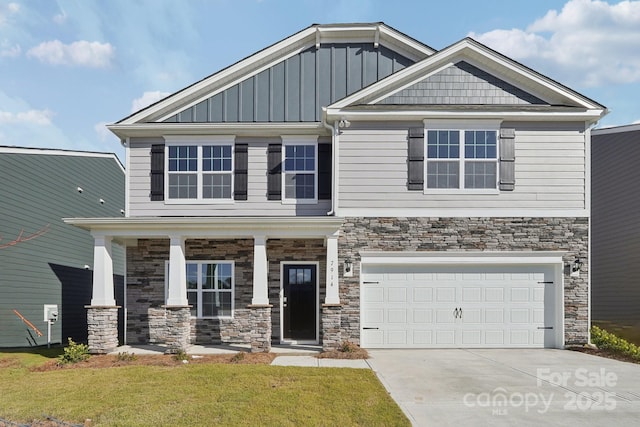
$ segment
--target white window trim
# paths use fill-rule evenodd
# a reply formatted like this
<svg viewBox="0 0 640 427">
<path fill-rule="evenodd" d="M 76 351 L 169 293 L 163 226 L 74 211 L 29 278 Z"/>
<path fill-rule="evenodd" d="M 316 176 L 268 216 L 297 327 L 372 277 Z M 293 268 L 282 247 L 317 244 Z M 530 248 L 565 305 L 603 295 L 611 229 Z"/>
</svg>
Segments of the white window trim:
<svg viewBox="0 0 640 427">
<path fill-rule="evenodd" d="M 213 135 L 205 137 L 199 136 L 195 137 L 189 136 L 169 137 L 165 137 L 165 163 L 164 184 L 165 204 L 169 205 L 180 204 L 186 205 L 197 204 L 232 204 L 235 202 L 234 195 L 235 171 L 235 136 L 231 135 Z M 202 169 L 203 149 L 204 145 L 230 146 L 232 155 L 231 162 L 231 171 L 217 172 L 215 174 L 230 173 L 231 177 L 231 196 L 227 199 L 215 199 L 203 198 L 203 181 L 205 173 Z M 169 197 L 169 176 L 173 173 L 169 171 L 169 146 L 187 146 L 194 145 L 197 147 L 197 171 L 189 172 L 173 172 L 176 173 L 193 173 L 197 175 L 197 199 L 173 199 Z M 215 173 L 207 171 L 206 174 Z"/>
<path fill-rule="evenodd" d="M 231 277 L 232 281 L 231 286 L 231 316 L 189 316 L 193 319 L 230 319 L 234 318 L 235 312 L 235 261 L 225 260 L 186 260 L 186 264 L 217 264 L 222 263 L 231 264 Z M 169 260 L 165 260 L 165 302 L 166 302 L 168 295 Z M 196 313 L 202 313 L 202 290 L 200 287 L 197 291 L 198 295 L 198 307 L 196 307 Z M 198 280 L 200 280 L 200 276 L 198 273 Z M 194 292 L 187 289 L 187 292 Z"/>
<path fill-rule="evenodd" d="M 500 158 L 500 122 L 492 121 L 480 121 L 476 120 L 463 122 L 451 120 L 440 120 L 442 121 L 425 122 L 424 137 L 424 163 L 423 167 L 424 181 L 424 194 L 444 194 L 495 195 L 500 194 L 499 186 L 500 178 L 500 168 L 499 164 Z M 440 131 L 438 130 L 453 131 L 457 131 L 460 133 L 459 140 L 459 157 L 455 159 L 433 159 L 430 161 L 456 161 L 459 165 L 459 188 L 428 188 L 427 183 L 427 179 L 428 163 L 430 160 L 428 156 L 428 131 Z M 465 152 L 464 148 L 464 133 L 467 131 L 496 131 L 496 159 L 468 159 L 464 156 Z M 464 188 L 465 170 L 465 163 L 468 161 L 476 161 L 481 162 L 494 161 L 496 165 L 496 184 L 495 188 L 480 189 Z"/>
<path fill-rule="evenodd" d="M 318 204 L 318 136 L 291 136 L 281 136 L 283 142 L 282 147 L 281 162 L 282 166 L 281 193 L 281 200 L 282 204 Z M 314 199 L 305 199 L 287 198 L 285 189 L 287 173 L 285 169 L 286 151 L 286 147 L 293 145 L 313 145 L 315 153 L 314 158 Z"/>
</svg>

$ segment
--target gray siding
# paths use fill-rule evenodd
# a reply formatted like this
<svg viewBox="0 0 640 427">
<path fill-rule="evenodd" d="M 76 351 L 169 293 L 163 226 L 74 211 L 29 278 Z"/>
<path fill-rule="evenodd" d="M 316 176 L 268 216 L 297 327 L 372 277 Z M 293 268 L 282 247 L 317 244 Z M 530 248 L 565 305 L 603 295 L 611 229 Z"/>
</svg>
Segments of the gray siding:
<svg viewBox="0 0 640 427">
<path fill-rule="evenodd" d="M 388 104 L 409 105 L 413 104 L 424 105 L 440 104 L 481 105 L 546 104 L 542 100 L 476 67 L 466 62 L 461 61 L 380 101 L 379 104 Z"/>
<path fill-rule="evenodd" d="M 375 215 L 375 209 L 399 205 L 398 216 L 404 216 L 401 209 L 412 208 L 439 209 L 468 208 L 493 208 L 498 215 L 505 208 L 540 209 L 585 209 L 585 136 L 583 123 L 564 123 L 556 124 L 504 122 L 501 127 L 515 128 L 515 149 L 516 153 L 515 174 L 515 190 L 498 194 L 471 194 L 467 193 L 431 194 L 407 190 L 408 128 L 419 124 L 403 127 L 379 126 L 371 124 L 366 128 L 356 124 L 344 130 L 340 137 L 339 168 L 339 208 L 368 209 L 371 215 Z"/>
<path fill-rule="evenodd" d="M 640 247 L 640 198 L 638 192 L 640 181 L 640 131 L 592 136 L 592 318 L 594 322 L 610 322 L 618 326 L 635 326 L 635 337 L 640 337 Z"/>
<path fill-rule="evenodd" d="M 323 216 L 331 210 L 331 200 L 319 200 L 317 204 L 284 204 L 279 200 L 267 200 L 267 152 L 268 144 L 281 142 L 280 138 L 237 138 L 236 143 L 248 142 L 248 150 L 247 201 L 196 204 L 150 201 L 150 156 L 151 144 L 164 143 L 164 138 L 136 138 L 130 140 L 129 158 L 130 216 L 253 216 L 257 215 L 276 216 Z M 329 142 L 330 140 L 322 139 L 322 141 Z"/>
<path fill-rule="evenodd" d="M 124 174 L 114 159 L 63 155 L 23 154 L 0 153 L 0 235 L 3 239 L 0 244 L 7 243 L 16 238 L 23 229 L 26 236 L 49 225 L 49 231 L 38 238 L 5 248 L 0 248 L 0 347 L 39 345 L 46 344 L 46 324 L 43 320 L 43 304 L 57 304 L 61 314 L 60 321 L 53 326 L 52 340 L 57 343 L 67 339 L 60 334 L 67 314 L 72 321 L 78 314 L 87 316 L 83 304 L 79 302 L 91 287 L 90 275 L 84 269 L 84 265 L 93 265 L 93 239 L 88 232 L 61 222 L 62 217 L 121 216 L 120 209 L 124 209 Z M 114 245 L 114 273 L 122 275 L 124 271 L 124 251 Z M 18 310 L 44 333 L 43 337 L 38 337 L 12 312 Z M 66 301 L 77 301 L 69 306 L 63 305 L 63 286 Z M 83 188 L 82 194 L 77 191 L 78 185 Z M 106 201 L 104 205 L 99 203 L 100 197 Z"/>
<path fill-rule="evenodd" d="M 310 122 L 320 121 L 322 108 L 375 82 L 414 63 L 412 61 L 381 45 L 376 50 L 371 43 L 323 44 L 319 49 L 312 47 L 281 62 L 171 117 L 164 121 L 181 123 L 202 122 L 220 123 L 227 122 Z"/>
</svg>

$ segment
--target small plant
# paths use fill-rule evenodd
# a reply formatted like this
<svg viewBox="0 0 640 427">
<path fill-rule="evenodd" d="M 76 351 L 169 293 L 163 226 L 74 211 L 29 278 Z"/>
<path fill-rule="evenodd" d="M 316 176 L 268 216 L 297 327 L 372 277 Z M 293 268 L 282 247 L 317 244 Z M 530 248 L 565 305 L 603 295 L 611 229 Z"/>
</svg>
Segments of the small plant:
<svg viewBox="0 0 640 427">
<path fill-rule="evenodd" d="M 62 365 L 67 364 L 77 363 L 86 360 L 90 357 L 89 350 L 88 346 L 84 344 L 79 343 L 75 343 L 71 338 L 68 338 L 68 346 L 64 348 L 64 353 L 58 357 L 58 364 Z"/>
<path fill-rule="evenodd" d="M 245 353 L 243 352 L 239 352 L 232 356 L 233 357 L 229 360 L 233 363 L 238 363 L 242 362 L 245 358 Z"/>
<path fill-rule="evenodd" d="M 124 362 L 136 361 L 137 357 L 134 353 L 122 352 L 118 353 L 116 357 L 117 361 Z"/>
<path fill-rule="evenodd" d="M 358 351 L 359 347 L 355 344 L 348 341 L 343 341 L 340 345 L 337 350 L 340 352 L 345 353 L 354 353 Z"/>
<path fill-rule="evenodd" d="M 607 331 L 596 326 L 592 326 L 591 331 L 591 340 L 598 348 L 621 354 L 640 361 L 640 347 L 621 338 Z"/>
<path fill-rule="evenodd" d="M 179 349 L 181 350 L 177 350 L 173 357 L 174 360 L 179 361 L 188 362 L 189 357 L 187 353 L 183 350 Z"/>
</svg>

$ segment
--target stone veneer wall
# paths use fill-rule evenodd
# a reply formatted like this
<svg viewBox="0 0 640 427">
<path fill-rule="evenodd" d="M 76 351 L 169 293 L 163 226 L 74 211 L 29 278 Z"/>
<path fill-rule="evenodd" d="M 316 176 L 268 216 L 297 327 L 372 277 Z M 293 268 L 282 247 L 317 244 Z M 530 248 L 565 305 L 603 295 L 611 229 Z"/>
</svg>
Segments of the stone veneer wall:
<svg viewBox="0 0 640 427">
<path fill-rule="evenodd" d="M 317 273 L 319 286 L 319 297 L 317 314 L 320 324 L 319 336 L 322 337 L 322 303 L 324 300 L 326 292 L 326 248 L 322 239 L 307 240 L 297 239 L 271 239 L 267 241 L 267 255 L 269 267 L 269 301 L 273 306 L 271 313 L 272 319 L 272 332 L 273 336 L 276 340 L 280 340 L 280 299 L 279 295 L 281 283 L 280 282 L 280 270 L 281 262 L 293 261 L 300 262 L 318 262 L 318 269 Z"/>
<path fill-rule="evenodd" d="M 339 260 L 349 257 L 354 261 L 354 275 L 350 278 L 341 277 L 340 294 L 342 309 L 341 328 L 342 338 L 359 344 L 360 324 L 360 251 L 562 251 L 566 252 L 564 259 L 565 263 L 572 263 L 577 256 L 585 263 L 582 273 L 576 279 L 565 273 L 564 282 L 565 339 L 567 345 L 587 342 L 588 338 L 588 238 L 588 218 L 366 218 L 345 218 L 339 240 Z"/>
<path fill-rule="evenodd" d="M 258 316 L 248 307 L 251 303 L 253 288 L 253 239 L 226 240 L 188 239 L 185 244 L 185 256 L 187 260 L 225 260 L 234 261 L 235 273 L 234 317 L 227 319 L 191 319 L 191 344 L 230 343 L 249 343 L 259 323 L 264 322 L 265 311 Z M 127 247 L 127 302 L 128 310 L 127 337 L 128 343 L 163 343 L 167 342 L 166 313 L 164 308 L 165 262 L 169 260 L 169 239 L 139 239 L 137 247 Z M 273 239 L 267 241 L 267 253 L 269 268 L 269 300 L 273 307 L 271 311 L 271 334 L 279 340 L 280 322 L 279 296 L 280 288 L 280 261 L 293 261 L 319 262 L 320 303 L 324 300 L 325 290 L 326 249 L 322 239 L 310 240 Z M 317 313 L 320 318 L 320 305 Z"/>
</svg>

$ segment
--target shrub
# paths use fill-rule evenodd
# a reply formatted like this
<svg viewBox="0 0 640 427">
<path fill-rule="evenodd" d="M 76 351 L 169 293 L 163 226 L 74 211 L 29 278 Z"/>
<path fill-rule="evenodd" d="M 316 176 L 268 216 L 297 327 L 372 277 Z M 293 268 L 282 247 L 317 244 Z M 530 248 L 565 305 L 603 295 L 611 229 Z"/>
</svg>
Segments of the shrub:
<svg viewBox="0 0 640 427">
<path fill-rule="evenodd" d="M 591 329 L 591 340 L 598 348 L 621 354 L 629 357 L 635 360 L 640 360 L 640 347 L 621 338 L 609 332 L 594 325 Z"/>
<path fill-rule="evenodd" d="M 116 356 L 117 361 L 126 362 L 134 361 L 138 358 L 137 357 L 134 353 L 122 352 Z"/>
<path fill-rule="evenodd" d="M 86 360 L 90 357 L 88 345 L 76 343 L 70 338 L 68 338 L 68 346 L 64 348 L 64 353 L 58 357 L 58 364 L 64 365 L 62 364 L 77 363 Z"/>
<path fill-rule="evenodd" d="M 173 355 L 173 359 L 177 361 L 184 361 L 182 362 L 188 361 L 189 357 L 187 353 L 183 350 L 177 350 L 175 354 Z"/>
<path fill-rule="evenodd" d="M 229 360 L 233 363 L 238 363 L 242 362 L 245 358 L 245 353 L 243 352 L 239 352 L 232 356 L 233 357 Z"/>
</svg>

